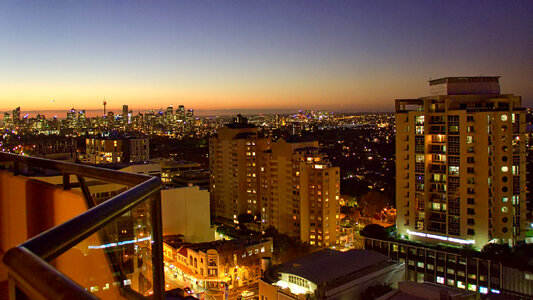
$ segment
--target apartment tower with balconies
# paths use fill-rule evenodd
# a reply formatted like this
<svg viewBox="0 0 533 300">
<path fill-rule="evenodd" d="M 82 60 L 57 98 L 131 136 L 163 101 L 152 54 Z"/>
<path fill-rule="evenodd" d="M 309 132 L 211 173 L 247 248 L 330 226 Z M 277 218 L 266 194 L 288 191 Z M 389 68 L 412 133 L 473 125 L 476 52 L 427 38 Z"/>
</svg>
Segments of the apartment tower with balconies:
<svg viewBox="0 0 533 300">
<path fill-rule="evenodd" d="M 261 182 L 260 186 L 262 207 L 261 211 L 263 228 L 274 226 L 281 232 L 300 239 L 314 246 L 331 246 L 339 243 L 340 235 L 340 206 L 339 202 L 340 192 L 340 167 L 333 167 L 325 155 L 319 152 L 318 141 L 300 136 L 291 136 L 286 138 L 280 138 L 272 144 L 269 150 L 265 151 L 260 170 Z"/>
<path fill-rule="evenodd" d="M 218 134 L 210 138 L 209 143 L 210 192 L 211 204 L 211 217 L 216 218 L 237 221 L 239 214 L 252 214 L 260 217 L 259 175 L 259 162 L 263 153 L 266 149 L 271 139 L 260 136 L 257 126 L 247 122 L 246 118 L 239 115 L 230 123 L 219 130 Z"/>
<path fill-rule="evenodd" d="M 471 244 L 478 248 L 493 240 L 514 245 L 525 238 L 526 186 L 525 117 L 519 96 L 500 93 L 499 77 L 447 77 L 429 81 L 430 96 L 413 99 L 396 99 L 396 177 L 397 227 L 398 233 L 411 239 L 434 243 L 448 243 L 458 245 Z"/>
</svg>

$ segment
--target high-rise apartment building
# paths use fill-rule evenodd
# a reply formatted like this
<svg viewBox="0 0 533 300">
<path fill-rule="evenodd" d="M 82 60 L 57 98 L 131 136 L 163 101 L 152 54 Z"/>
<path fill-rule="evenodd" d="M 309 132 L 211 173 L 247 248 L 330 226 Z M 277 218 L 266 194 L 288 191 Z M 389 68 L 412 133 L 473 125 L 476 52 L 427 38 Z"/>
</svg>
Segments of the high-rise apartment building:
<svg viewBox="0 0 533 300">
<path fill-rule="evenodd" d="M 217 136 L 210 138 L 210 180 L 212 216 L 237 221 L 239 214 L 253 214 L 260 220 L 263 228 L 274 226 L 281 232 L 318 246 L 329 246 L 338 244 L 340 236 L 339 214 L 340 178 L 338 167 L 333 167 L 324 155 L 319 152 L 318 141 L 296 136 L 279 139 L 271 144 L 270 138 L 261 137 L 257 127 L 247 122 L 246 118 L 238 115 L 234 121 L 220 130 Z"/>
<path fill-rule="evenodd" d="M 339 243 L 340 233 L 339 215 L 340 211 L 339 197 L 340 193 L 340 182 L 339 167 L 332 167 L 325 155 L 320 153 L 317 141 L 297 136 L 293 136 L 286 138 L 281 138 L 272 144 L 270 149 L 266 151 L 264 157 L 261 161 L 260 171 L 261 211 L 263 227 L 273 226 L 283 233 L 293 236 L 317 246 L 331 246 Z"/>
<path fill-rule="evenodd" d="M 499 77 L 447 77 L 429 81 L 430 96 L 414 99 L 396 99 L 396 181 L 397 225 L 398 233 L 412 239 L 435 243 L 472 244 L 479 248 L 492 240 L 513 245 L 525 238 L 526 186 L 525 125 L 525 114 L 521 106 L 521 97 L 510 94 L 500 94 Z"/>
<path fill-rule="evenodd" d="M 261 136 L 256 126 L 247 122 L 247 119 L 238 115 L 232 122 L 219 130 L 218 134 L 210 139 L 209 146 L 210 181 L 211 209 L 211 215 L 216 218 L 225 218 L 236 222 L 239 214 L 252 214 L 260 217 L 259 170 L 260 160 L 270 140 Z"/>
</svg>

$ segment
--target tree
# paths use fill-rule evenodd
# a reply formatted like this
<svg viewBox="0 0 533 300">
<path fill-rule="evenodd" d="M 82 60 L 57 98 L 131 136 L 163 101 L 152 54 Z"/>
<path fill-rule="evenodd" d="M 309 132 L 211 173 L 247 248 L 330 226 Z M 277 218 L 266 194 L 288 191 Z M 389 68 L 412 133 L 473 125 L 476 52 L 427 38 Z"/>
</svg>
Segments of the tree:
<svg viewBox="0 0 533 300">
<path fill-rule="evenodd" d="M 482 252 L 491 256 L 506 256 L 511 254 L 511 249 L 508 244 L 488 243 L 490 244 L 486 244 L 482 249 Z"/>
<path fill-rule="evenodd" d="M 309 244 L 301 241 L 300 239 L 295 237 L 291 237 L 286 234 L 279 233 L 275 227 L 269 226 L 265 231 L 264 236 L 273 238 L 273 245 L 274 249 L 273 256 L 273 260 L 276 262 L 281 263 L 292 260 L 310 253 L 311 249 Z"/>
<path fill-rule="evenodd" d="M 370 224 L 366 226 L 360 231 L 361 235 L 366 237 L 380 239 L 385 239 L 389 236 L 388 235 L 384 227 L 380 225 L 374 224 Z"/>
<path fill-rule="evenodd" d="M 367 193 L 360 199 L 359 206 L 362 210 L 361 215 L 367 217 L 373 217 L 377 214 L 382 212 L 383 209 L 387 207 L 388 203 L 388 198 L 382 194 L 374 191 L 371 191 Z"/>
</svg>

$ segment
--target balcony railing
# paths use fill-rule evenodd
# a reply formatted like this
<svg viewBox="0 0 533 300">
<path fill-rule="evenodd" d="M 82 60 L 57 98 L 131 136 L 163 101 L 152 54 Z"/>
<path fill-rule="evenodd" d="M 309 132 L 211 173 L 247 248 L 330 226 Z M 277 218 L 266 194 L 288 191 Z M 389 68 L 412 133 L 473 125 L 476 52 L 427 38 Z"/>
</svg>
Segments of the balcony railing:
<svg viewBox="0 0 533 300">
<path fill-rule="evenodd" d="M 63 175 L 63 189 L 80 187 L 88 210 L 75 217 L 48 230 L 7 251 L 2 259 L 8 270 L 10 299 L 99 299 L 93 292 L 93 287 L 83 285 L 70 278 L 75 274 L 65 274 L 58 259 L 83 249 L 83 255 L 78 257 L 80 266 L 85 255 L 89 266 L 95 257 L 101 257 L 107 264 L 108 270 L 113 278 L 112 286 L 101 287 L 100 291 L 118 288 L 117 295 L 127 298 L 140 299 L 148 296 L 154 299 L 165 299 L 163 260 L 161 209 L 161 179 L 154 177 L 46 159 L 29 157 L 0 152 L 0 164 L 9 169 L 16 175 L 24 169 L 43 169 L 55 171 Z M 106 201 L 97 204 L 92 197 L 85 178 L 124 185 L 130 188 Z M 131 284 L 131 266 L 137 266 L 144 265 L 137 269 L 144 281 L 138 284 L 136 290 Z M 127 240 L 117 232 L 119 228 L 126 233 L 133 224 L 138 224 L 138 234 Z M 71 174 L 77 177 L 77 183 L 70 183 Z M 99 243 L 91 246 L 88 242 Z M 43 196 L 42 201 L 50 200 Z M 129 261 L 125 260 L 129 253 Z"/>
</svg>

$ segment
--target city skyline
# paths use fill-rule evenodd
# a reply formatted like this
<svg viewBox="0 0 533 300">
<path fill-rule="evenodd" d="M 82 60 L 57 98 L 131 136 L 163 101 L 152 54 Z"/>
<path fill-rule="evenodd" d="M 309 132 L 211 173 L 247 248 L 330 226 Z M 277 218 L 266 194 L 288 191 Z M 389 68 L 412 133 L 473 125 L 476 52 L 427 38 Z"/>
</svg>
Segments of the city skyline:
<svg viewBox="0 0 533 300">
<path fill-rule="evenodd" d="M 393 99 L 414 97 L 427 92 L 426 81 L 432 78 L 462 75 L 501 75 L 502 93 L 511 93 L 522 96 L 524 106 L 529 107 L 533 105 L 533 87 L 528 83 L 533 77 L 533 52 L 532 18 L 533 3 L 528 1 L 485 1 L 481 3 L 467 1 L 435 2 L 410 1 L 408 5 L 391 1 L 373 2 L 291 2 L 247 3 L 235 1 L 222 4 L 213 2 L 159 2 L 157 6 L 142 2 L 114 3 L 101 2 L 83 3 L 62 2 L 48 3 L 9 2 L 0 3 L 0 33 L 3 37 L 0 47 L 5 51 L 0 63 L 4 72 L 0 72 L 0 111 L 9 111 L 20 105 L 30 110 L 100 109 L 104 98 L 113 103 L 111 110 L 117 110 L 123 103 L 139 110 L 182 104 L 197 111 L 249 109 L 263 110 L 303 108 L 340 111 L 393 111 Z"/>
</svg>

